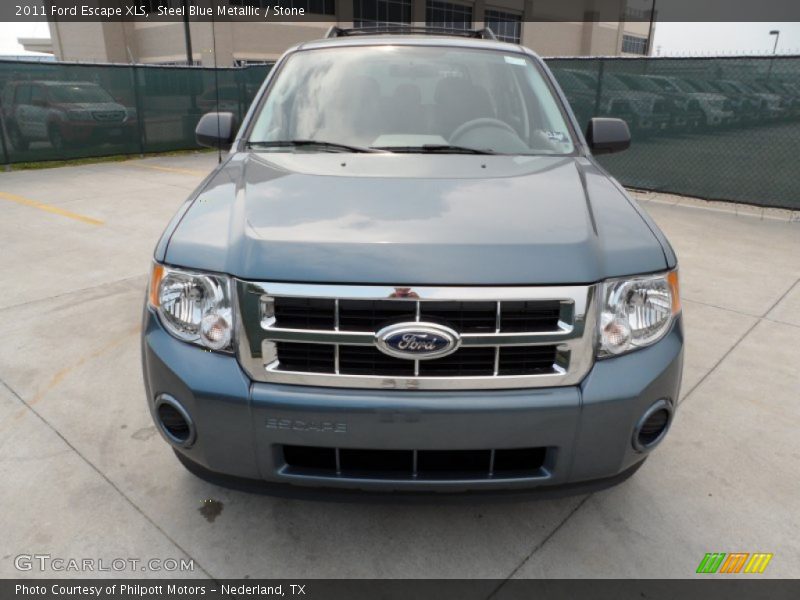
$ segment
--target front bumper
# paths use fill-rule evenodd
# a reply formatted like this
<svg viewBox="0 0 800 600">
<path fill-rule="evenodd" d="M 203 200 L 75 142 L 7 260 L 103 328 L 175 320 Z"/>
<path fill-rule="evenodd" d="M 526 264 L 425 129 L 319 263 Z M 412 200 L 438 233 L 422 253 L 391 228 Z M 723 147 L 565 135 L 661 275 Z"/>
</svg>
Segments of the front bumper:
<svg viewBox="0 0 800 600">
<path fill-rule="evenodd" d="M 640 115 L 635 118 L 634 123 L 634 127 L 639 130 L 654 131 L 665 129 L 669 126 L 672 118 L 668 113 L 653 113 L 655 114 Z"/>
<path fill-rule="evenodd" d="M 135 121 L 131 120 L 108 122 L 93 121 L 65 121 L 60 124 L 60 131 L 65 140 L 72 143 L 85 142 L 93 140 L 98 141 L 108 141 L 123 140 L 136 134 L 137 130 L 137 125 Z"/>
<path fill-rule="evenodd" d="M 630 354 L 597 362 L 579 386 L 514 390 L 415 392 L 341 389 L 254 383 L 244 374 L 235 357 L 214 353 L 176 340 L 163 329 L 157 317 L 146 308 L 142 340 L 145 383 L 151 415 L 155 410 L 154 398 L 165 393 L 175 398 L 192 418 L 198 435 L 191 448 L 175 447 L 182 457 L 202 470 L 247 479 L 299 485 L 378 490 L 462 491 L 467 490 L 545 488 L 613 478 L 635 468 L 647 455 L 633 449 L 633 431 L 642 414 L 660 398 L 677 405 L 682 369 L 683 339 L 681 319 L 677 318 L 670 332 L 657 344 Z M 283 445 L 380 450 L 460 450 L 547 447 L 544 466 L 532 476 L 427 479 L 355 476 L 332 476 L 298 472 L 285 464 Z"/>
</svg>

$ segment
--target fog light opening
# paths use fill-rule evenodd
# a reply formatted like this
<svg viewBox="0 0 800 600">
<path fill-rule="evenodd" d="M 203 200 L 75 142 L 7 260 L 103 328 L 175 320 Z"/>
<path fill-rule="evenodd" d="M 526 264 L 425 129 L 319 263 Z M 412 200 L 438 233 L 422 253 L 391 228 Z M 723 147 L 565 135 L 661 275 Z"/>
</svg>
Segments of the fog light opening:
<svg viewBox="0 0 800 600">
<path fill-rule="evenodd" d="M 194 424 L 188 413 L 176 399 L 166 394 L 161 394 L 156 399 L 155 409 L 156 421 L 164 437 L 171 443 L 177 446 L 188 448 L 193 444 L 196 438 L 196 432 Z"/>
<path fill-rule="evenodd" d="M 660 399 L 649 408 L 642 416 L 634 429 L 632 441 L 634 449 L 639 452 L 645 452 L 651 450 L 662 441 L 670 427 L 673 415 L 673 410 L 672 405 L 667 399 Z"/>
</svg>

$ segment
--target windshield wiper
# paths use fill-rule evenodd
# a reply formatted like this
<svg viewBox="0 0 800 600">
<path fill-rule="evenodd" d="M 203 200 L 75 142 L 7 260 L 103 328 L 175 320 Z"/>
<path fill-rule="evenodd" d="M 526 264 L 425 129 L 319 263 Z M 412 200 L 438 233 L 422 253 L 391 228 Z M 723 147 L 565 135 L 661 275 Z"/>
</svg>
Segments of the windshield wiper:
<svg viewBox="0 0 800 600">
<path fill-rule="evenodd" d="M 279 140 L 275 141 L 247 141 L 247 148 L 270 148 L 293 147 L 313 147 L 343 152 L 374 153 L 385 152 L 384 150 L 317 140 Z"/>
<path fill-rule="evenodd" d="M 443 144 L 424 144 L 420 146 L 394 146 L 372 147 L 381 150 L 387 150 L 393 152 L 418 153 L 467 154 L 490 155 L 497 153 L 489 149 L 480 149 L 462 146 Z"/>
</svg>

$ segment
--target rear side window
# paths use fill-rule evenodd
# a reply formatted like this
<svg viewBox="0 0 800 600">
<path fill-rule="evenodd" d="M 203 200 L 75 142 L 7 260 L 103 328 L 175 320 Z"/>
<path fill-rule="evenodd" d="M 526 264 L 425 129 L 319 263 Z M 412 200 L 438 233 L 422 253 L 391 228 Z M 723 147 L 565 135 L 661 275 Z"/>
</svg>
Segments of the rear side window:
<svg viewBox="0 0 800 600">
<path fill-rule="evenodd" d="M 14 99 L 15 104 L 30 104 L 31 98 L 31 85 L 21 85 L 16 87 L 16 93 Z"/>
<path fill-rule="evenodd" d="M 46 98 L 44 90 L 39 86 L 32 86 L 31 91 L 31 103 L 37 103 L 41 104 L 45 102 Z"/>
</svg>

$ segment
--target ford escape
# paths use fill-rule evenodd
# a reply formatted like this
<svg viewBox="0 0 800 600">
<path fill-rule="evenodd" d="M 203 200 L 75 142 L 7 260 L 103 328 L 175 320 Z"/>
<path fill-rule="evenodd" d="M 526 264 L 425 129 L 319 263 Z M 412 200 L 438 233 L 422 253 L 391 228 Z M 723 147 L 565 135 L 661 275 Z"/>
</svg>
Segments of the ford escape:
<svg viewBox="0 0 800 600">
<path fill-rule="evenodd" d="M 681 379 L 683 342 L 676 256 L 658 227 L 592 156 L 626 149 L 631 139 L 624 121 L 592 118 L 583 132 L 545 63 L 527 48 L 496 41 L 488 30 L 447 37 L 424 32 L 378 35 L 333 28 L 326 39 L 294 46 L 276 64 L 240 125 L 232 113 L 206 113 L 197 126 L 198 143 L 231 150 L 172 219 L 156 248 L 144 313 L 142 348 L 148 406 L 160 431 L 184 465 L 199 476 L 312 486 L 380 490 L 435 491 L 608 486 L 632 474 L 667 433 L 676 407 Z"/>
</svg>

